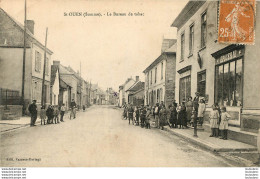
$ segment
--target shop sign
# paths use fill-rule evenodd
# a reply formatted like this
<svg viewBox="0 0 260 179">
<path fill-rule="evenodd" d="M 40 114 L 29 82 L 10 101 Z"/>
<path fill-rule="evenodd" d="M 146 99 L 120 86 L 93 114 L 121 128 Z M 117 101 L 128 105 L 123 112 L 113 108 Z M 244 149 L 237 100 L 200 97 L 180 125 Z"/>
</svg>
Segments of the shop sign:
<svg viewBox="0 0 260 179">
<path fill-rule="evenodd" d="M 216 65 L 227 62 L 227 61 L 240 57 L 244 55 L 244 49 L 238 49 L 234 50 L 230 52 L 220 56 L 220 57 L 216 59 Z"/>
</svg>

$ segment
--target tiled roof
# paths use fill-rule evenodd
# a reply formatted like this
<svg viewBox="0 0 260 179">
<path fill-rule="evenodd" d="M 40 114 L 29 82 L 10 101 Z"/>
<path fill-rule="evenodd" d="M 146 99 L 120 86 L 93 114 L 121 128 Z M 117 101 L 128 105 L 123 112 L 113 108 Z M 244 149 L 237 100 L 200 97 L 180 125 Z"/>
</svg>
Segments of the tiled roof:
<svg viewBox="0 0 260 179">
<path fill-rule="evenodd" d="M 139 90 L 143 88 L 144 88 L 144 82 L 139 81 L 135 83 L 126 91 L 129 91 L 134 92 Z"/>
</svg>

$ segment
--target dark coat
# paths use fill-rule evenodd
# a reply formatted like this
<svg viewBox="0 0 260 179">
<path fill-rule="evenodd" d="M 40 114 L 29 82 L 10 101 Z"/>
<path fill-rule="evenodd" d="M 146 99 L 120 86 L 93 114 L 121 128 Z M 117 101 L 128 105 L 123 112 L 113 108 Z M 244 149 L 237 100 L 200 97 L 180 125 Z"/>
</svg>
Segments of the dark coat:
<svg viewBox="0 0 260 179">
<path fill-rule="evenodd" d="M 178 114 L 178 123 L 177 121 L 178 125 L 184 125 L 187 120 L 187 116 L 186 107 L 184 106 L 182 106 L 181 109 Z"/>
<path fill-rule="evenodd" d="M 30 104 L 28 109 L 31 114 L 33 115 L 37 115 L 37 105 L 33 103 L 31 104 Z"/>
<path fill-rule="evenodd" d="M 169 112 L 171 112 L 169 122 L 172 123 L 176 123 L 177 121 L 177 113 L 178 115 L 176 108 L 174 108 Z"/>
<path fill-rule="evenodd" d="M 54 110 L 52 108 L 48 108 L 46 111 L 46 115 L 48 118 L 52 118 L 54 115 Z"/>
</svg>

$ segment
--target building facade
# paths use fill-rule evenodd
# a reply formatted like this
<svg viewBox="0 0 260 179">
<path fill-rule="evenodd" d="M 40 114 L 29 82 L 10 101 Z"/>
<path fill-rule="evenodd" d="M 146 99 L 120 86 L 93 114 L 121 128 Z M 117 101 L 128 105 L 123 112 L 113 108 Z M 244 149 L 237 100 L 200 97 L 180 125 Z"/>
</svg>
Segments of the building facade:
<svg viewBox="0 0 260 179">
<path fill-rule="evenodd" d="M 260 47 L 259 38 L 255 40 L 255 45 L 246 45 L 224 44 L 218 43 L 218 19 L 219 1 L 189 1 L 182 11 L 174 21 L 172 26 L 177 28 L 177 36 L 176 81 L 176 89 L 175 97 L 178 103 L 186 99 L 190 96 L 194 97 L 197 90 L 206 100 L 208 112 L 212 104 L 217 103 L 221 106 L 226 106 L 227 110 L 232 117 L 229 123 L 234 126 L 241 127 L 242 130 L 253 131 L 258 131 L 260 118 L 260 95 L 258 91 L 260 90 L 260 83 L 258 79 L 260 72 L 258 69 L 260 63 L 257 57 L 257 51 Z M 259 3 L 257 3 L 256 14 L 255 36 L 260 35 L 260 27 L 257 23 L 260 18 Z M 205 117 L 206 121 L 208 117 L 206 113 Z"/>
<path fill-rule="evenodd" d="M 128 94 L 130 93 L 126 91 L 136 82 L 132 77 L 130 78 L 128 78 L 125 82 L 124 84 L 119 86 L 119 105 L 121 106 L 125 104 L 128 104 L 129 103 L 129 99 Z"/>
<path fill-rule="evenodd" d="M 23 66 L 23 58 L 24 36 L 24 26 L 7 14 L 4 10 L 0 8 L 0 72 L 0 83 L 2 88 L 18 91 L 21 97 L 22 86 Z M 27 108 L 33 99 L 37 99 L 37 104 L 41 104 L 42 96 L 43 69 L 44 65 L 44 51 L 45 47 L 42 43 L 38 41 L 34 35 L 34 21 L 30 20 L 27 21 L 26 48 L 25 68 L 24 95 L 24 101 Z M 50 104 L 50 90 L 51 68 L 51 56 L 53 52 L 47 48 L 46 53 L 45 80 L 44 84 L 45 92 L 43 96 L 44 101 L 47 105 Z"/>
<path fill-rule="evenodd" d="M 142 72 L 145 74 L 145 87 L 144 91 L 145 95 L 145 99 L 144 101 L 145 105 L 149 105 L 153 106 L 157 103 L 159 103 L 163 101 L 166 106 L 167 106 L 173 102 L 175 98 L 175 75 L 176 69 L 175 71 L 176 57 L 176 39 L 175 42 L 169 47 L 168 45 L 168 49 L 164 50 L 161 55 Z M 165 44 L 163 47 L 165 48 Z"/>
</svg>

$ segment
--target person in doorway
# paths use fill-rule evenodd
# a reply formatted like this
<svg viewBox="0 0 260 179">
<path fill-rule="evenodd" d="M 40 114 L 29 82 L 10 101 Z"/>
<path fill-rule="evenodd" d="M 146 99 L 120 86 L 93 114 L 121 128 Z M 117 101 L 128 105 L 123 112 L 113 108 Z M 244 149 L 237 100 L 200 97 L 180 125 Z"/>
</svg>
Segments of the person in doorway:
<svg viewBox="0 0 260 179">
<path fill-rule="evenodd" d="M 31 115 L 31 121 L 30 125 L 31 127 L 36 126 L 35 123 L 37 119 L 37 109 L 36 100 L 34 100 L 33 99 L 32 104 L 30 104 L 28 109 Z"/>
<path fill-rule="evenodd" d="M 66 109 L 64 102 L 61 107 L 60 117 L 60 121 L 63 122 L 65 121 L 63 119 Z"/>
</svg>

